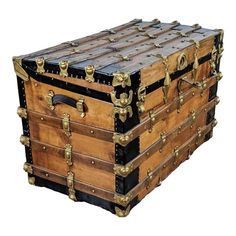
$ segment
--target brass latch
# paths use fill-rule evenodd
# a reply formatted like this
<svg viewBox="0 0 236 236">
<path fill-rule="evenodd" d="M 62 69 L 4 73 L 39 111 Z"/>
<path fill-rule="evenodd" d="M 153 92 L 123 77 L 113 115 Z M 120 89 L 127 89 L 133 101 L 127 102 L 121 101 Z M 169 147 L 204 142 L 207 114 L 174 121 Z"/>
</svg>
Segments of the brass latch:
<svg viewBox="0 0 236 236">
<path fill-rule="evenodd" d="M 152 131 L 155 120 L 156 120 L 155 115 L 152 109 L 151 111 L 150 109 L 149 113 L 150 125 L 148 129 L 148 132 L 151 133 Z"/>
<path fill-rule="evenodd" d="M 29 76 L 22 66 L 22 60 L 21 58 L 13 57 L 13 62 L 14 68 L 16 75 L 22 79 L 23 81 L 27 81 L 29 80 Z"/>
<path fill-rule="evenodd" d="M 169 73 L 168 58 L 165 56 L 158 54 L 157 56 L 161 58 L 165 69 L 165 75 L 164 84 L 162 88 L 163 94 L 164 96 L 163 97 L 164 103 L 167 103 L 168 101 L 168 94 L 171 82 L 171 78 Z"/>
<path fill-rule="evenodd" d="M 25 108 L 19 107 L 18 106 L 17 113 L 20 118 L 28 119 L 27 118 L 27 110 Z"/>
<path fill-rule="evenodd" d="M 133 92 L 131 89 L 129 92 L 129 97 L 127 93 L 124 93 L 120 94 L 120 99 L 117 99 L 116 97 L 116 93 L 117 92 L 113 91 L 110 93 L 111 97 L 111 99 L 114 105 L 113 111 L 112 115 L 114 119 L 117 113 L 118 115 L 119 113 L 119 119 L 123 122 L 125 122 L 127 118 L 128 113 L 130 118 L 131 118 L 133 114 L 132 109 L 132 108 L 130 105 L 132 101 L 133 96 Z"/>
<path fill-rule="evenodd" d="M 49 90 L 48 95 L 46 97 L 46 101 L 48 105 L 48 107 L 52 110 L 56 109 L 55 108 L 55 106 L 53 104 L 53 98 L 55 94 L 54 93 L 52 90 Z"/>
<path fill-rule="evenodd" d="M 94 82 L 95 81 L 94 76 L 95 69 L 94 65 L 89 65 L 85 67 L 85 71 L 86 75 L 85 80 L 89 82 L 90 83 Z"/>
<path fill-rule="evenodd" d="M 44 66 L 45 62 L 43 57 L 40 57 L 36 59 L 37 70 L 36 71 L 37 73 L 42 74 L 45 72 Z"/>
<path fill-rule="evenodd" d="M 131 194 L 123 195 L 119 195 L 115 194 L 114 197 L 114 201 L 118 204 L 124 206 L 124 207 L 128 205 L 131 200 L 132 196 Z"/>
<path fill-rule="evenodd" d="M 217 50 L 215 46 L 213 46 L 211 53 L 211 57 L 210 61 L 211 71 L 212 75 L 216 75 L 217 74 L 216 69 L 217 52 Z"/>
<path fill-rule="evenodd" d="M 60 75 L 66 77 L 68 76 L 68 72 L 69 62 L 67 61 L 63 61 L 65 60 L 59 62 L 60 74 Z"/>
<path fill-rule="evenodd" d="M 24 163 L 23 169 L 26 173 L 31 174 L 33 174 L 33 170 L 32 166 L 28 163 Z"/>
<path fill-rule="evenodd" d="M 68 166 L 71 166 L 73 164 L 72 161 L 72 146 L 70 144 L 66 144 L 65 147 L 65 151 L 64 156 Z"/>
<path fill-rule="evenodd" d="M 129 133 L 125 134 L 121 134 L 115 133 L 113 136 L 113 142 L 116 143 L 120 144 L 120 145 L 125 147 L 132 139 L 133 135 L 130 131 Z"/>
<path fill-rule="evenodd" d="M 20 140 L 21 144 L 28 147 L 30 146 L 30 138 L 26 136 L 22 135 L 21 134 Z"/>
<path fill-rule="evenodd" d="M 122 86 L 122 88 L 125 88 L 127 86 L 131 86 L 131 81 L 129 73 L 121 72 L 115 72 L 117 73 L 113 73 L 113 77 L 112 86 L 114 87 L 118 86 Z"/>
<path fill-rule="evenodd" d="M 69 114 L 66 114 L 65 112 L 64 117 L 62 120 L 62 127 L 64 131 L 64 132 L 68 137 L 71 136 L 70 125 L 70 118 Z"/>
<path fill-rule="evenodd" d="M 113 170 L 114 170 L 114 174 L 121 176 L 126 177 L 133 171 L 133 166 L 132 164 L 128 164 L 124 165 L 115 164 Z"/>
<path fill-rule="evenodd" d="M 189 42 L 194 43 L 195 47 L 194 57 L 193 70 L 192 69 L 193 78 L 194 82 L 196 80 L 197 72 L 197 70 L 199 66 L 198 55 L 198 51 L 200 46 L 199 42 L 194 40 L 190 40 Z"/>
<path fill-rule="evenodd" d="M 147 173 L 147 177 L 145 182 L 146 182 L 145 184 L 146 186 L 147 191 L 150 187 L 151 181 L 153 178 L 153 173 L 150 168 L 149 170 L 148 168 Z"/>
<path fill-rule="evenodd" d="M 76 105 L 78 112 L 79 110 L 80 115 L 82 118 L 85 117 L 86 114 L 85 111 L 84 98 L 80 98 L 77 102 Z"/>
<path fill-rule="evenodd" d="M 71 200 L 76 201 L 77 201 L 75 194 L 74 183 L 74 173 L 70 171 L 68 173 L 67 179 L 68 195 Z"/>
<path fill-rule="evenodd" d="M 146 89 L 141 83 L 140 85 L 137 92 L 138 100 L 136 103 L 136 104 L 138 108 L 139 113 L 144 113 L 145 111 L 144 103 L 145 101 L 146 93 Z"/>
</svg>

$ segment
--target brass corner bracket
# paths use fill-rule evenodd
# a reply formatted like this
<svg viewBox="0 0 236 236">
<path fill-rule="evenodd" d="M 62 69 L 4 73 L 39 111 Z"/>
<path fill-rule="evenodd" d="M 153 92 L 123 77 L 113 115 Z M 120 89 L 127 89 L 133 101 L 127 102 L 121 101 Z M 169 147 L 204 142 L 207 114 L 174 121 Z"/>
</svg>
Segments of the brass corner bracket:
<svg viewBox="0 0 236 236">
<path fill-rule="evenodd" d="M 119 165 L 121 164 L 115 164 L 113 170 L 114 170 L 114 174 L 124 177 L 127 177 L 133 170 L 133 164 Z"/>
<path fill-rule="evenodd" d="M 115 203 L 116 203 L 125 207 L 128 205 L 132 198 L 132 195 L 130 194 L 124 195 L 120 195 L 116 194 L 115 193 L 114 198 Z"/>
<path fill-rule="evenodd" d="M 132 138 L 133 138 L 133 134 L 130 132 L 126 134 L 122 134 L 116 133 L 113 135 L 113 142 L 119 144 L 124 147 L 127 146 L 128 143 L 131 142 Z"/>
<path fill-rule="evenodd" d="M 130 75 L 129 73 L 121 72 L 115 72 L 117 73 L 113 73 L 113 77 L 112 86 L 114 87 L 118 86 L 122 86 L 122 88 L 125 88 L 127 86 L 131 86 L 131 82 Z"/>
<path fill-rule="evenodd" d="M 24 163 L 23 169 L 26 173 L 31 174 L 33 174 L 33 170 L 32 166 L 28 163 Z"/>
<path fill-rule="evenodd" d="M 27 118 L 27 110 L 25 108 L 19 107 L 17 109 L 17 113 L 20 118 L 28 119 Z"/>
<path fill-rule="evenodd" d="M 118 217 L 125 217 L 130 213 L 130 209 L 131 209 L 130 205 L 125 209 L 123 210 L 118 207 L 115 207 L 115 212 Z"/>
<path fill-rule="evenodd" d="M 12 61 L 13 60 L 14 69 L 16 74 L 16 75 L 22 79 L 24 81 L 29 81 L 29 76 L 22 66 L 22 59 L 17 57 L 13 57 Z"/>
<path fill-rule="evenodd" d="M 22 135 L 21 134 L 20 140 L 21 144 L 28 147 L 30 146 L 30 138 L 26 136 Z"/>
</svg>

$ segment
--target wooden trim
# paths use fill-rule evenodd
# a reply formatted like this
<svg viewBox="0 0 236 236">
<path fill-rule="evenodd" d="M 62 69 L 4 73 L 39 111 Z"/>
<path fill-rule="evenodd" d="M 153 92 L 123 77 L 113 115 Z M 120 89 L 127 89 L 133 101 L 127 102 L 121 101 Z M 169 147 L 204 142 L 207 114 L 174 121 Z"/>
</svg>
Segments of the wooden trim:
<svg viewBox="0 0 236 236">
<path fill-rule="evenodd" d="M 114 142 L 113 141 L 112 137 L 114 132 L 104 129 L 98 128 L 99 127 L 90 126 L 73 121 L 70 121 L 70 126 L 71 132 L 79 133 L 79 134 L 88 136 L 110 142 Z M 60 129 L 62 129 L 62 119 L 58 117 L 54 116 L 51 116 L 41 113 L 30 110 L 26 110 L 30 120 L 37 123 L 42 123 L 46 125 Z"/>
<path fill-rule="evenodd" d="M 115 196 L 117 196 L 116 193 L 99 188 L 93 186 L 74 179 L 74 188 L 77 190 L 88 193 L 109 201 L 116 203 Z M 49 170 L 32 164 L 27 164 L 32 167 L 33 171 L 33 175 L 64 185 L 68 184 L 67 183 L 67 176 L 60 175 L 55 172 Z M 200 143 L 198 134 L 195 134 L 186 142 L 179 148 L 179 156 L 190 150 L 192 151 L 196 149 Z M 125 195 L 118 195 L 124 197 L 128 197 L 129 201 L 122 205 L 128 205 L 130 201 L 138 195 L 142 189 L 146 187 L 148 180 L 149 182 L 149 177 L 146 177 L 143 182 L 142 182 L 137 185 Z M 152 172 L 152 178 L 154 179 L 160 172 L 163 168 L 170 165 L 176 161 L 176 156 L 172 153 L 156 168 Z M 204 136 L 214 127 L 215 121 L 212 121 L 210 124 L 201 128 L 202 132 L 202 138 L 204 141 Z M 195 144 L 198 143 L 198 145 Z"/>
</svg>

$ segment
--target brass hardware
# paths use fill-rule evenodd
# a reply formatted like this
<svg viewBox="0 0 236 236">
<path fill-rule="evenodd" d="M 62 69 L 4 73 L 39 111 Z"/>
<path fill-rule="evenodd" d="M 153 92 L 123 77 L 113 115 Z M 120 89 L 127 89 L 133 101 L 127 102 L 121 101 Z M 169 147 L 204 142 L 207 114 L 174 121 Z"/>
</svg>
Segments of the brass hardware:
<svg viewBox="0 0 236 236">
<path fill-rule="evenodd" d="M 215 102 L 215 103 L 217 106 L 220 102 L 220 98 L 218 97 L 216 97 Z"/>
<path fill-rule="evenodd" d="M 217 50 L 215 46 L 213 46 L 211 53 L 211 58 L 210 60 L 211 72 L 214 76 L 215 75 L 217 74 L 216 69 L 217 52 Z"/>
<path fill-rule="evenodd" d="M 26 136 L 22 135 L 21 134 L 20 140 L 21 144 L 22 144 L 28 147 L 30 146 L 30 138 Z"/>
<path fill-rule="evenodd" d="M 112 86 L 115 87 L 121 85 L 123 89 L 124 88 L 127 86 L 131 86 L 131 81 L 129 73 L 121 72 L 115 72 L 117 73 L 113 73 L 113 77 Z"/>
<path fill-rule="evenodd" d="M 188 35 L 186 33 L 178 31 L 176 34 L 182 37 L 188 37 Z"/>
<path fill-rule="evenodd" d="M 191 26 L 194 28 L 196 29 L 194 30 L 199 29 L 202 27 L 197 23 Z"/>
<path fill-rule="evenodd" d="M 21 58 L 13 57 L 13 62 L 14 68 L 16 75 L 22 79 L 23 81 L 27 81 L 29 80 L 29 76 L 22 66 L 22 60 Z"/>
<path fill-rule="evenodd" d="M 223 78 L 223 74 L 220 72 L 218 72 L 217 77 L 217 81 L 219 81 Z"/>
<path fill-rule="evenodd" d="M 179 155 L 179 150 L 177 145 L 174 149 L 175 158 L 176 157 L 180 156 Z"/>
<path fill-rule="evenodd" d="M 32 177 L 28 176 L 28 183 L 32 185 L 35 185 L 35 177 Z"/>
<path fill-rule="evenodd" d="M 193 42 L 195 46 L 194 59 L 193 68 L 192 72 L 193 74 L 193 78 L 194 82 L 196 80 L 197 70 L 199 66 L 198 57 L 198 50 L 200 46 L 199 42 L 194 40 L 191 40 L 191 42 Z"/>
<path fill-rule="evenodd" d="M 147 172 L 146 185 L 146 187 L 147 191 L 150 187 L 151 180 L 153 179 L 153 173 L 150 168 L 149 170 L 148 168 Z"/>
<path fill-rule="evenodd" d="M 76 103 L 76 107 L 80 114 L 80 115 L 82 118 L 85 117 L 86 114 L 85 111 L 84 99 L 85 100 L 84 98 L 80 98 Z"/>
<path fill-rule="evenodd" d="M 117 99 L 116 97 L 116 93 L 117 92 L 113 91 L 110 93 L 111 97 L 111 99 L 114 105 L 119 107 L 123 107 L 123 108 L 131 104 L 133 96 L 133 92 L 131 89 L 129 92 L 129 97 L 127 93 L 121 93 L 120 95 L 120 99 Z"/>
<path fill-rule="evenodd" d="M 72 146 L 70 144 L 66 144 L 65 147 L 65 151 L 64 156 L 68 166 L 71 166 L 73 164 L 72 161 Z"/>
<path fill-rule="evenodd" d="M 139 32 L 145 32 L 145 30 L 141 27 L 140 26 L 136 28 Z"/>
<path fill-rule="evenodd" d="M 28 163 L 24 163 L 23 169 L 26 173 L 31 174 L 33 174 L 33 170 L 32 166 Z"/>
<path fill-rule="evenodd" d="M 168 58 L 162 55 L 158 55 L 156 56 L 160 56 L 160 57 L 162 60 L 162 62 L 165 68 L 165 75 L 164 86 L 162 88 L 163 93 L 164 97 L 163 96 L 164 103 L 167 103 L 168 98 L 168 94 L 171 82 L 170 74 L 169 73 L 168 62 Z"/>
<path fill-rule="evenodd" d="M 164 143 L 165 145 L 166 139 L 167 141 L 166 132 L 161 132 L 160 135 L 160 139 L 163 145 Z"/>
<path fill-rule="evenodd" d="M 132 109 L 132 107 L 131 106 L 127 106 L 124 108 L 118 107 L 114 107 L 112 113 L 112 117 L 115 118 L 117 113 L 118 115 L 119 113 L 119 119 L 123 122 L 125 122 L 127 118 L 127 114 L 129 114 L 129 118 L 131 118 L 133 114 Z"/>
<path fill-rule="evenodd" d="M 130 131 L 129 133 L 125 134 L 121 134 L 115 133 L 113 136 L 113 142 L 116 143 L 120 144 L 120 145 L 125 147 L 132 139 L 133 135 Z"/>
<path fill-rule="evenodd" d="M 157 48 L 163 48 L 163 46 L 158 43 L 154 42 L 154 46 Z"/>
<path fill-rule="evenodd" d="M 162 22 L 160 20 L 156 18 L 157 19 L 153 19 L 152 22 L 156 24 L 158 24 Z"/>
<path fill-rule="evenodd" d="M 115 164 L 113 170 L 114 170 L 114 174 L 125 177 L 129 175 L 133 170 L 133 164 L 129 164 L 123 165 Z"/>
<path fill-rule="evenodd" d="M 182 106 L 184 102 L 184 97 L 182 93 L 183 92 L 179 92 L 179 100 L 177 101 L 179 101 L 177 109 L 178 114 L 179 113 Z"/>
<path fill-rule="evenodd" d="M 156 37 L 157 36 L 147 33 L 145 33 L 144 36 L 146 36 L 150 38 L 151 39 L 155 39 Z"/>
<path fill-rule="evenodd" d="M 120 57 L 122 60 L 123 61 L 130 61 L 131 59 L 127 56 L 120 55 Z"/>
<path fill-rule="evenodd" d="M 201 128 L 198 128 L 197 131 L 197 135 L 199 139 L 202 135 L 202 133 Z"/>
<path fill-rule="evenodd" d="M 114 197 L 115 202 L 120 205 L 124 206 L 124 207 L 128 205 L 132 197 L 132 196 L 131 194 L 123 195 L 119 195 L 115 194 Z"/>
<path fill-rule="evenodd" d="M 67 179 L 68 195 L 71 200 L 75 201 L 77 200 L 75 195 L 74 182 L 74 173 L 70 171 L 68 173 Z"/>
<path fill-rule="evenodd" d="M 130 210 L 130 205 L 124 210 L 120 209 L 119 207 L 115 206 L 115 212 L 118 217 L 125 217 L 129 214 Z"/>
<path fill-rule="evenodd" d="M 146 89 L 141 83 L 140 85 L 137 92 L 138 100 L 136 103 L 136 104 L 138 108 L 139 113 L 144 113 L 145 111 L 144 103 L 145 101 L 146 93 Z"/>
<path fill-rule="evenodd" d="M 187 57 L 185 53 L 181 53 L 178 58 L 177 61 L 177 70 L 182 70 L 186 68 L 188 64 Z"/>
<path fill-rule="evenodd" d="M 45 72 L 44 66 L 45 62 L 43 57 L 40 57 L 36 59 L 37 70 L 36 71 L 37 73 L 42 74 Z"/>
<path fill-rule="evenodd" d="M 155 121 L 156 120 L 155 115 L 152 109 L 151 111 L 150 109 L 149 113 L 150 125 L 148 131 L 150 134 L 152 132 L 153 124 Z"/>
<path fill-rule="evenodd" d="M 46 101 L 50 109 L 53 110 L 55 109 L 55 106 L 53 104 L 53 98 L 55 94 L 54 93 L 52 90 L 49 90 L 48 95 L 46 97 Z"/>
<path fill-rule="evenodd" d="M 116 114 L 119 114 L 119 119 L 123 122 L 125 122 L 127 118 L 127 114 L 129 114 L 129 117 L 132 117 L 133 113 L 132 111 L 132 107 L 130 105 L 132 101 L 133 96 L 133 92 L 131 89 L 129 92 L 129 96 L 125 93 L 120 94 L 120 99 L 117 99 L 116 97 L 116 93 L 117 92 L 113 91 L 110 93 L 112 102 L 113 102 L 114 106 L 112 116 L 113 114 L 113 118 L 115 118 Z"/>
<path fill-rule="evenodd" d="M 172 22 L 170 23 L 175 25 L 176 24 L 180 25 L 178 24 L 181 24 L 176 20 Z"/>
<path fill-rule="evenodd" d="M 27 110 L 25 108 L 19 107 L 18 106 L 17 113 L 20 118 L 28 119 L 27 118 Z"/>
<path fill-rule="evenodd" d="M 214 121 L 212 123 L 212 128 L 214 128 L 218 123 L 216 119 L 214 119 Z"/>
<path fill-rule="evenodd" d="M 195 121 L 196 117 L 196 113 L 193 109 L 190 113 L 192 120 L 193 121 Z"/>
<path fill-rule="evenodd" d="M 107 40 L 112 43 L 117 41 L 116 40 L 116 39 L 111 37 L 108 37 Z"/>
<path fill-rule="evenodd" d="M 67 61 L 63 61 L 65 60 L 59 62 L 60 74 L 60 75 L 66 77 L 68 76 L 68 72 L 69 62 Z"/>
<path fill-rule="evenodd" d="M 69 114 L 64 114 L 64 116 L 62 120 L 62 127 L 64 131 L 64 132 L 68 137 L 71 136 L 70 125 L 70 118 Z"/>
<path fill-rule="evenodd" d="M 95 69 L 94 65 L 89 65 L 85 67 L 85 71 L 86 75 L 85 80 L 89 82 L 90 83 L 94 82 L 95 81 L 94 76 Z"/>
</svg>

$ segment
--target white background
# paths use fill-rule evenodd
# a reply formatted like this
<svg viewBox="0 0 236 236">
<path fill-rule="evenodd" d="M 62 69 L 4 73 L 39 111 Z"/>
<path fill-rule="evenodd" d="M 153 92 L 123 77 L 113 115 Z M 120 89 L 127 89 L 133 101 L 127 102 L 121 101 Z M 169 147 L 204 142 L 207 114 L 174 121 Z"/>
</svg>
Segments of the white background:
<svg viewBox="0 0 236 236">
<path fill-rule="evenodd" d="M 1 147 L 0 182 L 1 186 L 0 201 L 0 235 L 4 236 L 13 235 L 60 235 L 135 235 L 200 235 L 236 235 L 235 223 L 236 219 L 236 167 L 235 142 L 236 128 L 235 106 L 236 94 L 235 69 L 236 65 L 235 58 L 235 21 L 236 23 L 234 1 L 180 0 L 176 1 L 156 0 L 131 1 L 127 0 L 108 1 L 102 0 L 96 1 L 50 0 L 30 1 L 24 0 L 16 1 L 9 0 L 1 2 L 0 13 L 1 30 L 0 43 L 0 101 L 1 105 L 0 114 L 0 143 Z M 221 68 L 224 78 L 220 81 L 218 93 L 222 101 L 217 108 L 216 116 L 219 122 L 215 130 L 213 139 L 206 143 L 197 150 L 192 157 L 170 176 L 164 182 L 160 188 L 156 189 L 131 211 L 130 215 L 125 218 L 119 218 L 100 208 L 84 203 L 74 203 L 65 196 L 47 189 L 31 186 L 27 182 L 27 178 L 22 168 L 25 159 L 23 146 L 19 142 L 19 137 L 22 132 L 21 122 L 15 113 L 18 106 L 18 95 L 15 76 L 11 59 L 13 55 L 25 54 L 63 42 L 85 36 L 129 21 L 135 18 L 146 20 L 157 18 L 164 22 L 179 21 L 183 24 L 191 24 L 198 23 L 207 28 L 223 28 L 225 32 L 224 44 L 225 50 L 222 60 Z"/>
</svg>

